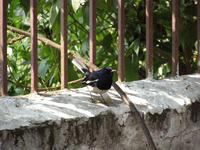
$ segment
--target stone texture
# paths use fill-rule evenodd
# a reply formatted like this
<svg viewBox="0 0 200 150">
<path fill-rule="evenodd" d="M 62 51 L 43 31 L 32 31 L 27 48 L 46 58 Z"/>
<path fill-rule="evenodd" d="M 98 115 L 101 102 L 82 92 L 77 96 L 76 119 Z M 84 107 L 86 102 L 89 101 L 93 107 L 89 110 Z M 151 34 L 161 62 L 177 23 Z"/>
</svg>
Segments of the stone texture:
<svg viewBox="0 0 200 150">
<path fill-rule="evenodd" d="M 37 95 L 33 94 L 24 96 L 14 97 L 2 97 L 0 103 L 0 149 L 5 150 L 69 150 L 148 150 L 148 146 L 144 135 L 133 114 L 129 110 L 127 106 L 123 104 L 116 92 L 112 89 L 108 95 L 113 99 L 113 103 L 109 107 L 102 104 L 95 104 L 90 102 L 90 96 L 86 88 L 43 93 Z M 163 150 L 198 150 L 200 145 L 200 75 L 189 75 L 174 79 L 170 79 L 155 81 L 145 80 L 134 82 L 119 85 L 124 89 L 144 117 L 158 149 Z"/>
</svg>

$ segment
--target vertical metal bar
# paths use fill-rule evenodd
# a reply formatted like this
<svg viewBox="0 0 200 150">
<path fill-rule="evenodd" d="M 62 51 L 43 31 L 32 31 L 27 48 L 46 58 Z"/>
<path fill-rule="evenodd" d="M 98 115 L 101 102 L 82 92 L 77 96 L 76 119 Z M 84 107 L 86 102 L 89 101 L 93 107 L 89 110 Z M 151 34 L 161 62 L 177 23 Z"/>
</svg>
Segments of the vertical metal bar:
<svg viewBox="0 0 200 150">
<path fill-rule="evenodd" d="M 177 76 L 175 75 L 179 75 L 179 0 L 172 0 L 172 75 Z"/>
<path fill-rule="evenodd" d="M 38 85 L 37 68 L 37 63 L 38 65 L 37 60 L 37 0 L 30 0 L 30 15 L 31 31 L 31 92 L 37 92 L 38 90 Z"/>
<path fill-rule="evenodd" d="M 95 64 L 96 58 L 96 0 L 89 0 L 89 23 L 90 27 L 89 32 L 89 41 L 90 57 L 90 62 L 94 64 Z"/>
<path fill-rule="evenodd" d="M 6 94 L 7 96 L 7 0 L 0 0 L 0 81 L 1 95 L 5 96 Z"/>
<path fill-rule="evenodd" d="M 68 77 L 67 73 L 68 67 L 68 56 L 67 52 L 68 54 L 67 47 L 67 0 L 61 0 L 61 89 L 63 89 L 67 88 Z"/>
<path fill-rule="evenodd" d="M 146 0 L 146 47 L 147 51 L 146 56 L 146 74 L 147 78 L 152 78 L 153 76 L 153 0 Z"/>
<path fill-rule="evenodd" d="M 200 73 L 200 1 L 198 0 L 197 9 L 197 36 L 198 40 L 197 38 L 198 42 L 198 54 L 197 67 L 198 67 L 197 70 L 198 68 L 198 73 Z"/>
<path fill-rule="evenodd" d="M 118 81 L 122 82 L 123 80 L 124 82 L 125 71 L 125 67 L 124 50 L 125 49 L 124 46 L 125 30 L 125 19 L 124 4 L 124 0 L 118 0 L 118 33 L 119 37 L 118 46 L 119 50 L 118 57 Z"/>
</svg>

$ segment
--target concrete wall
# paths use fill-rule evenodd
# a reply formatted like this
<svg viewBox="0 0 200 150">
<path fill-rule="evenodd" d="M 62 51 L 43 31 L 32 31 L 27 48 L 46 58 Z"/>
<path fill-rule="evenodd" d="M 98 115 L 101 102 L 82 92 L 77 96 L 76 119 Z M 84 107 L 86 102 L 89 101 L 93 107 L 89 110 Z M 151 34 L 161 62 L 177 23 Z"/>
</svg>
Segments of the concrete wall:
<svg viewBox="0 0 200 150">
<path fill-rule="evenodd" d="M 30 95 L 22 97 L 4 97 L 0 102 L 0 149 L 5 150 L 81 150 L 148 150 L 146 139 L 142 131 L 135 118 L 134 114 L 130 113 L 128 107 L 125 105 L 118 99 L 113 98 L 113 103 L 108 106 L 100 104 L 94 104 L 89 101 L 89 97 L 87 91 L 84 89 L 78 89 L 78 91 L 61 91 L 53 93 L 44 93 L 41 95 Z M 193 101 L 191 97 L 187 97 L 190 101 L 190 102 L 177 106 L 180 109 L 166 108 L 153 113 L 149 111 L 144 111 L 145 107 L 144 105 L 137 105 L 138 108 L 143 115 L 158 149 L 165 150 L 199 150 L 200 144 L 200 101 L 198 92 L 194 92 L 200 88 L 199 77 L 193 81 L 197 83 L 193 93 L 197 93 Z M 112 89 L 111 91 L 110 97 L 114 97 Z M 189 83 L 189 85 L 193 88 L 195 84 Z M 146 109 L 152 109 L 152 107 L 149 108 L 149 104 L 147 104 Z M 127 89 L 127 93 L 131 93 Z M 159 104 L 157 100 L 155 104 Z"/>
</svg>

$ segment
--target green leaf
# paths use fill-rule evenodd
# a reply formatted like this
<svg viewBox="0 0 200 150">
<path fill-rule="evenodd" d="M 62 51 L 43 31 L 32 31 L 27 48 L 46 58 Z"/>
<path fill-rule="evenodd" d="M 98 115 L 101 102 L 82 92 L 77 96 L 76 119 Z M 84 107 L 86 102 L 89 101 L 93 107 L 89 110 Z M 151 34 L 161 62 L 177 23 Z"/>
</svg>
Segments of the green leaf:
<svg viewBox="0 0 200 150">
<path fill-rule="evenodd" d="M 82 9 L 83 20 L 86 25 L 89 25 L 89 6 L 86 5 L 84 9 Z"/>
<path fill-rule="evenodd" d="M 75 12 L 78 10 L 81 5 L 85 5 L 83 4 L 87 1 L 85 0 L 73 0 L 71 1 L 72 5 L 72 6 Z"/>
<path fill-rule="evenodd" d="M 78 79 L 77 73 L 74 69 L 73 65 L 70 60 L 69 62 L 68 60 L 68 66 L 69 64 L 68 68 L 70 71 L 68 73 L 69 77 L 69 81 L 75 80 Z"/>
<path fill-rule="evenodd" d="M 107 9 L 110 10 L 110 9 L 113 10 L 115 9 L 117 5 L 117 1 L 115 0 L 106 0 L 107 5 Z"/>
<path fill-rule="evenodd" d="M 47 72 L 50 66 L 47 62 L 49 60 L 45 59 L 39 62 L 38 73 L 40 77 L 44 79 Z"/>
<path fill-rule="evenodd" d="M 21 88 L 16 88 L 15 91 L 18 96 L 20 94 L 23 93 L 23 89 Z"/>
<path fill-rule="evenodd" d="M 139 65 L 138 58 L 136 56 L 132 55 L 131 57 L 126 57 L 125 60 L 125 73 L 126 81 L 130 81 L 137 80 L 139 79 L 138 68 L 139 70 Z"/>
<path fill-rule="evenodd" d="M 56 19 L 58 16 L 60 8 L 60 0 L 57 0 L 56 3 L 53 4 L 50 10 L 50 20 L 49 21 L 51 26 L 53 26 L 56 20 Z"/>
<path fill-rule="evenodd" d="M 128 53 L 135 53 L 138 57 L 139 53 L 140 45 L 140 41 L 141 40 L 137 39 L 135 40 L 134 40 L 131 44 L 128 49 Z"/>
<path fill-rule="evenodd" d="M 88 51 L 89 49 L 89 45 L 88 40 L 85 40 L 82 44 L 81 49 L 81 53 L 85 55 Z"/>
<path fill-rule="evenodd" d="M 30 1 L 28 0 L 20 0 L 23 7 L 26 13 L 28 13 L 30 8 Z"/>
<path fill-rule="evenodd" d="M 107 34 L 104 38 L 102 42 L 103 47 L 105 50 L 109 50 L 111 46 L 112 42 L 112 36 L 109 32 L 109 34 Z"/>
</svg>

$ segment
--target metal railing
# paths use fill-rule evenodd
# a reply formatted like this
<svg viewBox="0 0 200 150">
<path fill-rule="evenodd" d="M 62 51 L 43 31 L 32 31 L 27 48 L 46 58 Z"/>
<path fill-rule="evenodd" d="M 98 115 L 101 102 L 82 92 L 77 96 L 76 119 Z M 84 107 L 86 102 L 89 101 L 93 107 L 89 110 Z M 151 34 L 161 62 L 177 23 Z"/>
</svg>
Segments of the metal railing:
<svg viewBox="0 0 200 150">
<path fill-rule="evenodd" d="M 7 88 L 8 84 L 7 77 L 7 0 L 0 0 L 0 81 L 1 95 L 7 95 Z M 31 92 L 37 92 L 38 90 L 37 55 L 37 0 L 30 0 L 30 13 L 31 35 Z M 61 0 L 61 39 L 60 43 L 61 57 L 61 89 L 67 88 L 68 78 L 67 74 L 68 70 L 68 64 L 67 35 L 67 0 Z M 125 35 L 125 19 L 124 0 L 118 0 L 118 34 L 119 38 L 118 43 L 118 81 L 124 81 L 125 71 L 125 61 L 124 57 L 125 49 L 124 43 Z M 146 0 L 146 47 L 147 51 L 146 58 L 146 76 L 151 78 L 153 75 L 153 0 Z M 179 74 L 179 12 L 179 0 L 172 0 L 172 74 L 175 76 Z M 95 63 L 96 57 L 96 0 L 89 0 L 89 16 L 90 20 L 89 41 L 90 59 L 90 62 Z M 198 0 L 197 22 L 197 26 L 198 32 L 197 31 L 198 51 L 198 70 L 200 73 L 200 3 Z"/>
</svg>

